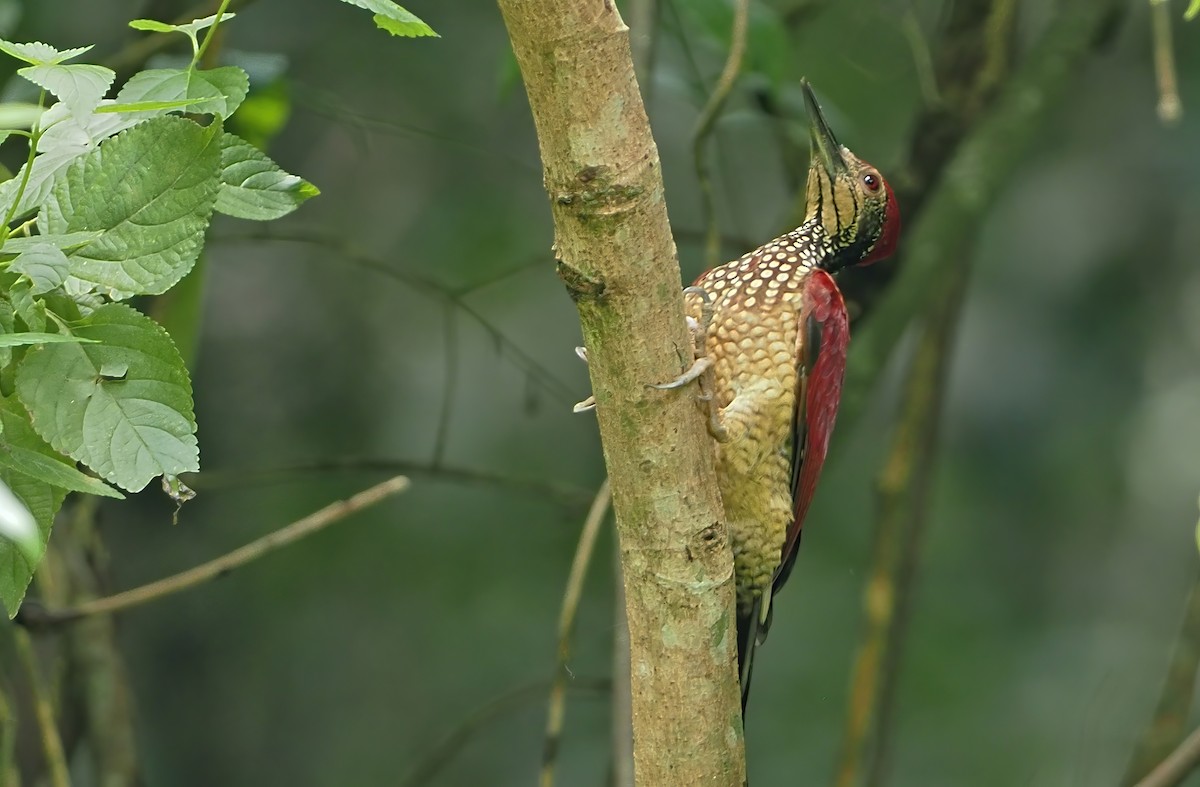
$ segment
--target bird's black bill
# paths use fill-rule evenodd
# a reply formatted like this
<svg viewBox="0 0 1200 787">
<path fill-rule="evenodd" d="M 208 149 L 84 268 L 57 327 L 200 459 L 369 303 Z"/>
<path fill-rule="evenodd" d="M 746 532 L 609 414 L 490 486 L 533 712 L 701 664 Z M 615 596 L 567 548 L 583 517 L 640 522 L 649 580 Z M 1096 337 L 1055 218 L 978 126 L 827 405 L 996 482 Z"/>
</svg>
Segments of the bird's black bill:
<svg viewBox="0 0 1200 787">
<path fill-rule="evenodd" d="M 810 133 L 813 156 L 820 160 L 827 174 L 832 177 L 848 168 L 842 153 L 842 149 L 824 116 L 808 81 L 803 79 L 801 85 L 810 122 Z"/>
</svg>

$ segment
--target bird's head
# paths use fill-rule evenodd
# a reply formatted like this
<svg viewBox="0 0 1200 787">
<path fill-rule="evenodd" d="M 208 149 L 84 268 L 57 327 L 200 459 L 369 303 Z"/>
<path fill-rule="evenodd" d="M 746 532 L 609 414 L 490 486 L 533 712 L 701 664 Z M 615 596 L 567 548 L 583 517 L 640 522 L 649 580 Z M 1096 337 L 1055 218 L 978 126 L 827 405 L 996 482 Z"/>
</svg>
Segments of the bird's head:
<svg viewBox="0 0 1200 787">
<path fill-rule="evenodd" d="M 812 149 L 806 196 L 806 223 L 819 223 L 823 229 L 825 252 L 818 265 L 832 273 L 846 266 L 869 264 L 890 256 L 895 248 L 901 224 L 900 215 L 894 194 L 878 170 L 839 144 L 824 116 L 807 80 L 801 82 L 809 117 Z"/>
</svg>

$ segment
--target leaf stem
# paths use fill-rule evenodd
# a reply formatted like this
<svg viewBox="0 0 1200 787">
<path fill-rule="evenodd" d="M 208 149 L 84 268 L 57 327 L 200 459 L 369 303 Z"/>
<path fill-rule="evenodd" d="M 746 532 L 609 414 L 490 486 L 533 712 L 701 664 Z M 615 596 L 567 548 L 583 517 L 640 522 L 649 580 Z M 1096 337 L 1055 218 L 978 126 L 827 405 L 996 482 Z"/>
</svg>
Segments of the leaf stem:
<svg viewBox="0 0 1200 787">
<path fill-rule="evenodd" d="M 189 70 L 195 69 L 203 57 L 214 37 L 230 3 L 232 0 L 222 0 L 221 4 L 218 8 L 213 23 L 205 32 L 204 39 L 199 48 L 194 51 L 194 55 Z"/>
<path fill-rule="evenodd" d="M 23 171 L 22 178 L 10 207 L 0 228 L 0 248 L 11 235 L 9 225 L 13 220 L 23 197 L 29 181 L 42 131 L 41 125 L 42 119 L 40 115 L 31 129 L 29 137 L 30 141 L 29 152 Z M 44 103 L 46 91 L 42 89 L 39 94 L 38 107 L 44 109 Z"/>
</svg>

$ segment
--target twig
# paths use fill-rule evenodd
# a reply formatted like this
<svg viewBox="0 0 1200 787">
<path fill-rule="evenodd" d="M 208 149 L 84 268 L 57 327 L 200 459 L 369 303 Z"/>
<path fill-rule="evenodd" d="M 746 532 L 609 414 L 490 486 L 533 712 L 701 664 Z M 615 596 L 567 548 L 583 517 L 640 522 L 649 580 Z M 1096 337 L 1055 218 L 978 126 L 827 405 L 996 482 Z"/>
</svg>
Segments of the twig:
<svg viewBox="0 0 1200 787">
<path fill-rule="evenodd" d="M 17 719 L 11 705 L 3 683 L 0 683 L 0 784 L 18 783 L 15 778 L 16 772 L 15 752 Z"/>
<path fill-rule="evenodd" d="M 367 489 L 345 500 L 335 502 L 307 516 L 218 558 L 169 577 L 107 597 L 85 602 L 63 609 L 40 609 L 28 604 L 22 607 L 17 621 L 28 626 L 54 625 L 69 622 L 91 615 L 110 614 L 136 606 L 179 592 L 224 575 L 248 563 L 290 544 L 406 489 L 410 483 L 405 476 L 397 476 Z"/>
<path fill-rule="evenodd" d="M 1157 111 L 1160 119 L 1164 124 L 1173 125 L 1182 118 L 1182 104 L 1179 94 L 1172 35 L 1171 11 L 1166 0 L 1150 0 L 1155 70 L 1159 96 Z"/>
<path fill-rule="evenodd" d="M 1175 748 L 1184 736 L 1198 671 L 1200 667 L 1200 573 L 1198 573 L 1189 596 L 1153 720 L 1144 731 L 1131 758 L 1122 784 L 1131 784 L 1145 776 Z"/>
<path fill-rule="evenodd" d="M 183 40 L 176 35 L 161 33 L 152 33 L 139 37 L 105 60 L 103 65 L 118 72 L 132 70 L 141 66 L 153 55 L 166 48 Z M 207 0 L 190 8 L 174 20 L 174 24 L 184 24 L 198 18 L 216 13 L 221 4 L 221 0 Z M 257 0 L 233 0 L 228 11 L 242 11 Z"/>
<path fill-rule="evenodd" d="M 449 439 L 449 433 L 454 400 L 457 392 L 458 368 L 458 335 L 454 303 L 447 301 L 444 307 L 445 313 L 444 341 L 445 345 L 444 362 L 444 389 L 435 438 L 432 465 L 435 471 L 442 466 Z"/>
<path fill-rule="evenodd" d="M 835 784 L 839 787 L 855 787 L 863 771 L 870 774 L 869 785 L 882 783 L 887 724 L 907 617 L 905 613 L 915 577 L 925 510 L 935 456 L 937 428 L 950 358 L 950 352 L 966 280 L 966 268 L 961 267 L 945 291 L 937 313 L 926 325 L 911 366 L 889 457 L 878 482 L 879 515 L 876 526 L 872 567 L 864 589 L 865 632 L 854 667 L 847 718 Z M 873 735 L 879 744 L 868 762 Z"/>
<path fill-rule="evenodd" d="M 378 472 L 393 474 L 420 475 L 443 480 L 518 490 L 572 508 L 582 508 L 592 497 L 591 492 L 581 487 L 534 478 L 514 477 L 487 470 L 443 465 L 436 467 L 429 463 L 398 459 L 359 457 L 334 457 L 306 463 L 268 468 L 240 468 L 224 470 L 208 470 L 186 477 L 187 484 L 197 490 L 227 489 L 259 484 L 288 482 L 298 476 L 335 472 L 370 473 Z"/>
<path fill-rule="evenodd" d="M 465 300 L 462 295 L 424 277 L 396 268 L 385 261 L 355 248 L 342 236 L 322 231 L 297 231 L 285 234 L 273 231 L 214 237 L 211 242 L 271 241 L 309 244 L 333 251 L 346 261 L 398 282 L 438 300 L 448 302 L 475 321 L 489 336 L 504 355 L 543 389 L 563 404 L 572 405 L 577 398 L 571 387 L 565 384 L 503 333 Z"/>
<path fill-rule="evenodd" d="M 14 640 L 19 657 L 26 672 L 44 752 L 51 787 L 70 787 L 70 777 L 66 757 L 55 719 L 55 713 L 39 670 L 33 643 L 27 631 L 17 628 L 14 632 Z"/>
<path fill-rule="evenodd" d="M 520 706 L 541 696 L 548 686 L 548 681 L 542 680 L 518 687 L 483 704 L 473 711 L 440 741 L 431 747 L 425 756 L 400 783 L 400 787 L 420 787 L 430 782 L 476 732 L 489 722 Z M 571 690 L 600 696 L 609 690 L 609 681 L 596 678 L 577 678 L 571 685 Z"/>
<path fill-rule="evenodd" d="M 597 538 L 610 506 L 611 492 L 607 478 L 597 492 L 582 529 L 566 585 L 558 625 L 558 642 L 555 674 L 551 686 L 540 777 L 540 787 L 552 787 L 565 714 L 566 689 L 570 673 L 568 663 L 578 607 Z"/>
<path fill-rule="evenodd" d="M 855 335 L 848 361 L 839 419 L 843 433 L 857 422 L 880 375 L 911 319 L 926 310 L 935 296 L 937 280 L 968 258 L 978 237 L 978 230 L 994 202 L 1041 131 L 1046 118 L 1069 87 L 1079 65 L 1094 48 L 1099 36 L 1124 9 L 1124 0 L 1063 0 L 1055 17 L 1012 78 L 1008 80 L 988 115 L 971 130 L 946 166 L 922 210 L 906 233 L 902 245 L 904 262 L 896 279 L 873 310 L 870 319 Z"/>
<path fill-rule="evenodd" d="M 719 116 L 739 76 L 746 47 L 750 0 L 736 0 L 731 36 L 730 48 L 721 74 L 699 117 L 693 136 L 693 148 L 694 166 L 700 191 L 703 222 L 706 228 L 705 267 L 712 267 L 720 263 L 720 234 L 715 212 L 712 182 L 705 153 L 705 146 Z"/>
<path fill-rule="evenodd" d="M 927 106 L 935 106 L 941 103 L 937 79 L 928 42 L 921 27 L 919 19 L 911 2 L 907 2 L 903 11 L 901 27 L 912 54 L 915 69 L 924 102 Z"/>
<path fill-rule="evenodd" d="M 1200 766 L 1200 728 L 1190 735 L 1161 763 L 1148 775 L 1134 786 L 1136 787 L 1175 787 L 1183 782 L 1191 772 Z"/>
<path fill-rule="evenodd" d="M 115 622 L 110 616 L 96 616 L 78 621 L 64 632 L 32 632 L 50 635 L 38 639 L 61 643 L 59 685 L 71 685 L 71 704 L 59 714 L 63 730 L 72 730 L 64 745 L 87 757 L 96 783 L 111 787 L 133 787 L 139 783 L 139 759 L 134 720 L 132 693 L 126 668 L 118 643 Z M 42 582 L 39 568 L 37 586 L 41 602 L 50 606 L 62 606 L 94 599 L 101 594 L 108 571 L 108 556 L 97 527 L 104 499 L 91 495 L 77 495 L 71 500 L 70 516 L 62 517 L 49 548 L 58 572 L 58 582 Z"/>
</svg>

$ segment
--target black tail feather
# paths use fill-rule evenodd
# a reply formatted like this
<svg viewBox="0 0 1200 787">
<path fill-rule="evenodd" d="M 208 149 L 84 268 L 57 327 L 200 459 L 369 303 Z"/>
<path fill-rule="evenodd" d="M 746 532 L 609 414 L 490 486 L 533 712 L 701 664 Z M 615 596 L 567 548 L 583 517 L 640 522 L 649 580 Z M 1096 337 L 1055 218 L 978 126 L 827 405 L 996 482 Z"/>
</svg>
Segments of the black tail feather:
<svg viewBox="0 0 1200 787">
<path fill-rule="evenodd" d="M 737 620 L 738 637 L 737 641 L 738 651 L 739 679 L 740 683 L 742 712 L 744 718 L 751 684 L 754 656 L 757 647 L 765 640 L 773 615 L 773 607 L 768 605 L 765 618 L 763 614 L 763 603 L 770 605 L 770 595 L 765 595 L 756 599 L 750 609 L 744 613 L 739 609 Z"/>
</svg>

